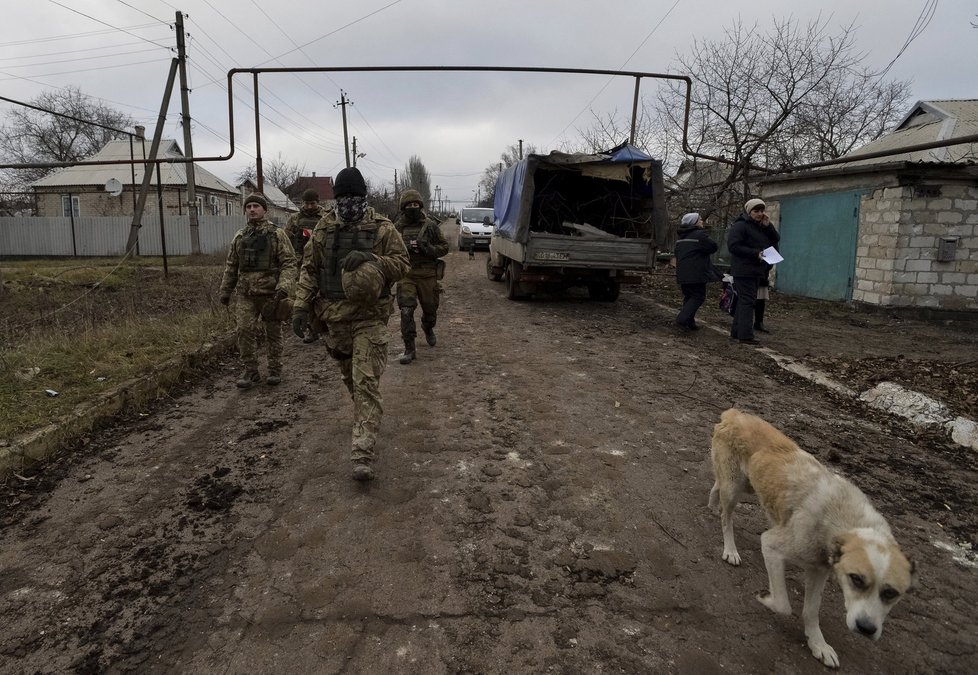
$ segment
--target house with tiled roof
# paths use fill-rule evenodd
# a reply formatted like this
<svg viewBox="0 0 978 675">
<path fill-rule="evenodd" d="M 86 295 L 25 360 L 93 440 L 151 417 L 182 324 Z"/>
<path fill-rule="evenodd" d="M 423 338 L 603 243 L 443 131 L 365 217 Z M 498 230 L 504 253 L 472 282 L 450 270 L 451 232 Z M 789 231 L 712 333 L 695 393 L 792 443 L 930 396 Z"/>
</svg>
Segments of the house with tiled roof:
<svg viewBox="0 0 978 675">
<path fill-rule="evenodd" d="M 132 216 L 142 183 L 145 164 L 141 162 L 149 148 L 138 141 L 133 147 L 128 140 L 113 140 L 85 161 L 125 160 L 128 164 L 94 165 L 79 165 L 58 169 L 30 185 L 36 199 L 36 216 Z M 228 215 L 241 213 L 241 200 L 237 189 L 200 165 L 194 163 L 196 208 L 199 214 Z M 185 215 L 189 213 L 187 193 L 187 163 L 161 163 L 159 172 L 165 215 Z M 171 139 L 163 139 L 157 155 L 161 158 L 181 158 L 185 157 L 178 143 Z M 153 203 L 153 212 L 156 213 L 157 173 L 154 167 L 151 177 L 149 200 Z"/>
<path fill-rule="evenodd" d="M 849 153 L 847 157 L 868 157 L 847 163 L 765 177 L 758 182 L 770 216 L 780 226 L 783 261 L 777 267 L 776 289 L 787 293 L 886 308 L 911 308 L 929 315 L 978 314 L 978 145 L 968 142 L 874 157 L 868 155 L 978 134 L 978 99 L 917 101 L 890 133 Z"/>
</svg>

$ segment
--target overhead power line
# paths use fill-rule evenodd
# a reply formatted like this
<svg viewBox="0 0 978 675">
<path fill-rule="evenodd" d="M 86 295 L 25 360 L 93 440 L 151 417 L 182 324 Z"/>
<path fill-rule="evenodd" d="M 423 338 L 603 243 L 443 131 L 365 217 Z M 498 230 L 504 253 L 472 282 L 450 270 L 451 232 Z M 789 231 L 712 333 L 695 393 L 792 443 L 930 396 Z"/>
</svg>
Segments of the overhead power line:
<svg viewBox="0 0 978 675">
<path fill-rule="evenodd" d="M 121 4 L 142 14 L 156 21 L 165 25 L 171 25 L 171 24 L 145 12 L 145 11 L 123 0 L 116 0 Z"/>
<path fill-rule="evenodd" d="M 924 32 L 933 18 L 936 12 L 938 4 L 938 0 L 926 0 L 924 6 L 908 36 L 896 54 L 883 70 L 879 73 L 878 77 L 881 78 L 886 75 L 896 62 L 903 54 L 912 42 Z"/>
<path fill-rule="evenodd" d="M 103 35 L 115 32 L 121 29 L 113 27 L 112 29 L 83 32 L 78 32 L 42 38 L 34 38 L 23 40 L 0 43 L 0 48 L 53 41 L 66 40 L 75 40 L 81 38 Z M 137 30 L 152 27 L 156 27 L 156 24 L 140 24 L 133 26 L 129 26 L 122 30 L 127 33 L 130 30 Z"/>
<path fill-rule="evenodd" d="M 168 51 L 172 51 L 173 48 L 167 45 L 163 45 L 149 40 L 127 30 L 108 23 L 94 17 L 62 4 L 56 0 L 48 0 L 52 3 L 77 14 L 108 27 L 122 32 L 168 50 Z"/>
</svg>

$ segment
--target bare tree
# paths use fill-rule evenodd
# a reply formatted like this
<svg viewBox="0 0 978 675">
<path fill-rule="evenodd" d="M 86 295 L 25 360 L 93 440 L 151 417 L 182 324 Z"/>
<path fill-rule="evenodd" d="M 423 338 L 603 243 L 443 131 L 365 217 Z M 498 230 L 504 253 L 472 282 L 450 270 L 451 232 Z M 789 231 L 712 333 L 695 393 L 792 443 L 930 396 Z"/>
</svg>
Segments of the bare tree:
<svg viewBox="0 0 978 675">
<path fill-rule="evenodd" d="M 865 56 L 856 52 L 852 24 L 831 35 L 824 19 L 802 25 L 790 19 L 776 19 L 768 32 L 737 21 L 720 41 L 695 41 L 689 53 L 678 56 L 680 70 L 691 74 L 693 81 L 688 139 L 693 151 L 732 160 L 720 174 L 710 165 L 712 175 L 708 180 L 687 182 L 699 191 L 683 207 L 695 207 L 706 216 L 717 212 L 721 217 L 751 194 L 751 180 L 766 170 L 782 170 L 813 161 L 836 157 L 879 136 L 898 119 L 899 109 L 906 101 L 910 85 L 903 82 L 886 82 L 860 67 Z M 686 88 L 673 84 L 663 87 L 655 104 L 655 116 L 675 141 L 670 145 L 675 150 L 681 137 Z M 667 164 L 676 166 L 674 155 Z"/>
<path fill-rule="evenodd" d="M 404 169 L 403 176 L 400 182 L 398 193 L 403 190 L 408 189 L 412 189 L 416 190 L 420 193 L 425 204 L 429 204 L 431 196 L 431 178 L 429 173 L 419 156 L 413 155 L 409 159 Z"/>
<path fill-rule="evenodd" d="M 488 165 L 479 181 L 480 206 L 492 207 L 494 201 L 495 187 L 500 174 L 507 168 L 517 163 L 520 159 L 520 148 L 518 144 L 510 144 L 501 154 L 498 162 Z M 540 153 L 533 144 L 528 144 L 523 147 L 523 156 Z"/>
<path fill-rule="evenodd" d="M 83 93 L 76 87 L 68 86 L 59 90 L 41 94 L 27 103 L 52 113 L 17 105 L 8 111 L 0 128 L 0 154 L 10 163 L 20 164 L 79 161 L 96 153 L 110 141 L 126 137 L 125 131 L 132 128 L 135 122 L 131 117 Z M 8 194 L 22 192 L 53 169 L 34 168 L 30 169 L 8 169 L 0 171 L 0 191 Z"/>
<path fill-rule="evenodd" d="M 275 186 L 284 192 L 291 186 L 305 173 L 306 167 L 283 159 L 281 153 L 274 159 L 262 162 L 263 183 L 267 183 Z M 257 165 L 250 165 L 241 170 L 235 177 L 238 184 L 249 180 L 257 182 Z"/>
</svg>

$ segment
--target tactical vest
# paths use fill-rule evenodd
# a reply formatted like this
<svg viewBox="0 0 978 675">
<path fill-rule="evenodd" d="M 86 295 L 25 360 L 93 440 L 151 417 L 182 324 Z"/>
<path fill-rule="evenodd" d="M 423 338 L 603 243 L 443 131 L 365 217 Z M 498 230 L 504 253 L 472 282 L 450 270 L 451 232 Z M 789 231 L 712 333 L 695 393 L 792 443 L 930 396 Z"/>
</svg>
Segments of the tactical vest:
<svg viewBox="0 0 978 675">
<path fill-rule="evenodd" d="M 320 217 L 318 214 L 310 216 L 306 215 L 300 211 L 297 219 L 295 232 L 290 237 L 294 250 L 298 255 L 302 255 L 303 249 L 309 238 L 303 234 L 304 229 L 308 229 L 311 232 L 319 221 Z"/>
<path fill-rule="evenodd" d="M 429 225 L 426 220 L 419 223 L 410 223 L 402 222 L 401 233 L 406 245 L 412 239 L 417 239 L 419 242 L 424 240 L 423 237 L 425 230 Z M 428 268 L 436 268 L 436 260 L 419 252 L 413 251 L 409 245 L 408 251 L 411 267 L 415 269 Z"/>
<path fill-rule="evenodd" d="M 325 263 L 321 268 L 319 274 L 319 290 L 322 295 L 329 300 L 342 300 L 346 298 L 342 285 L 342 270 L 341 263 L 347 254 L 355 250 L 359 251 L 372 252 L 377 235 L 377 228 L 363 230 L 358 225 L 350 228 L 338 229 L 335 225 L 327 229 L 324 243 L 325 255 Z M 380 297 L 389 297 L 389 287 L 385 287 Z"/>
<path fill-rule="evenodd" d="M 256 231 L 241 237 L 240 270 L 244 272 L 271 271 L 277 262 L 273 243 L 275 238 L 275 233 L 270 231 Z"/>
</svg>

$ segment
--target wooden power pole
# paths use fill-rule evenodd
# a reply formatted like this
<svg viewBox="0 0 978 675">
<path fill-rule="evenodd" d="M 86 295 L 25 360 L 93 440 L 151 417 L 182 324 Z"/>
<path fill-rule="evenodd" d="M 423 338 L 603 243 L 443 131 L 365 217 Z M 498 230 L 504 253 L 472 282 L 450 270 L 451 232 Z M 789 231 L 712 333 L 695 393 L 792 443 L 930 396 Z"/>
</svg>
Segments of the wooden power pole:
<svg viewBox="0 0 978 675">
<path fill-rule="evenodd" d="M 176 32 L 181 98 L 183 135 L 187 159 L 194 158 L 191 134 L 191 118 L 189 110 L 189 91 L 187 81 L 185 40 L 183 18 L 183 13 L 176 11 Z M 191 252 L 194 256 L 200 254 L 199 219 L 197 211 L 195 169 L 193 161 L 185 163 L 185 171 L 190 223 Z"/>
</svg>

